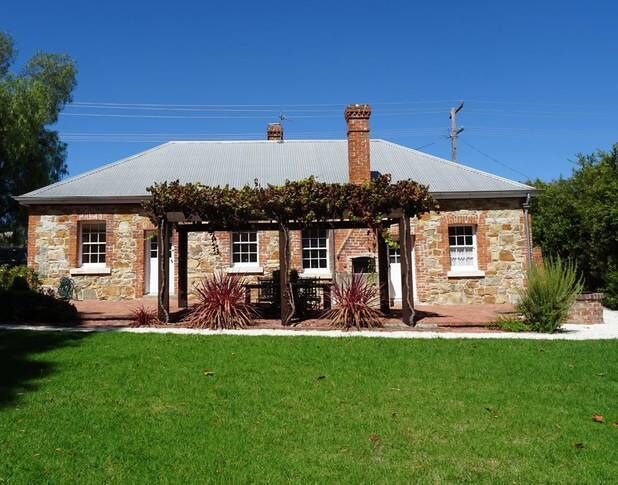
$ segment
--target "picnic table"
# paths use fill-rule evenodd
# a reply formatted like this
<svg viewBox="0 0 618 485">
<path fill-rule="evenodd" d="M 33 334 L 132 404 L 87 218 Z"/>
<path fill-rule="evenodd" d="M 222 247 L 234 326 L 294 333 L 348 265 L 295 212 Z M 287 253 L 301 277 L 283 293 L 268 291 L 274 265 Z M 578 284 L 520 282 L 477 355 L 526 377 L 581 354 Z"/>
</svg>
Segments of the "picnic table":
<svg viewBox="0 0 618 485">
<path fill-rule="evenodd" d="M 311 310 L 318 310 L 320 305 L 324 311 L 331 309 L 331 289 L 333 285 L 332 281 L 316 278 L 300 278 L 291 283 L 295 301 L 303 304 L 301 306 Z M 245 303 L 252 303 L 252 290 L 257 290 L 257 303 L 270 304 L 279 305 L 279 282 L 271 278 L 265 278 L 257 281 L 244 284 L 245 292 Z"/>
</svg>

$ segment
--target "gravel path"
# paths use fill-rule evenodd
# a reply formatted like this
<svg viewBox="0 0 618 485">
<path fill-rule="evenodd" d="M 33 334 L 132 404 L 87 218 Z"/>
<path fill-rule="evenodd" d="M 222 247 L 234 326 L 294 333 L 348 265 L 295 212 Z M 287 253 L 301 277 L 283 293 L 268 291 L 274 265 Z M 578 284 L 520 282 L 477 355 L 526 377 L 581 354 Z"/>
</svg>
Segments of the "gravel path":
<svg viewBox="0 0 618 485">
<path fill-rule="evenodd" d="M 593 325 L 565 324 L 560 332 L 554 334 L 493 332 L 439 331 L 368 331 L 312 330 L 258 329 L 232 330 L 212 330 L 177 328 L 64 328 L 40 326 L 12 325 L 0 325 L 0 329 L 13 330 L 22 330 L 78 332 L 103 332 L 110 331 L 132 333 L 158 333 L 181 334 L 212 335 L 273 336 L 310 336 L 333 337 L 359 337 L 382 338 L 411 339 L 430 339 L 434 338 L 453 339 L 465 338 L 470 339 L 520 339 L 543 340 L 587 340 L 618 339 L 618 312 L 605 309 L 604 314 L 605 323 Z"/>
</svg>

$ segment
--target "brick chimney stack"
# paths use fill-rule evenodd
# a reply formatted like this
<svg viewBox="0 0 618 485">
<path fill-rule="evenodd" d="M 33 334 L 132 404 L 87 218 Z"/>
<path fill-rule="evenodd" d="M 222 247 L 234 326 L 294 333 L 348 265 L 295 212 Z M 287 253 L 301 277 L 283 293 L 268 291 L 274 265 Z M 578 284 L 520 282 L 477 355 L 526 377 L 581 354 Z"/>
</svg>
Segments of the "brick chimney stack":
<svg viewBox="0 0 618 485">
<path fill-rule="evenodd" d="M 371 107 L 367 104 L 353 104 L 346 107 L 344 115 L 347 125 L 348 153 L 349 183 L 362 184 L 371 179 L 370 162 L 370 155 L 369 120 L 371 113 Z"/>
<path fill-rule="evenodd" d="M 267 127 L 267 140 L 283 141 L 283 128 L 281 123 L 269 123 Z"/>
</svg>

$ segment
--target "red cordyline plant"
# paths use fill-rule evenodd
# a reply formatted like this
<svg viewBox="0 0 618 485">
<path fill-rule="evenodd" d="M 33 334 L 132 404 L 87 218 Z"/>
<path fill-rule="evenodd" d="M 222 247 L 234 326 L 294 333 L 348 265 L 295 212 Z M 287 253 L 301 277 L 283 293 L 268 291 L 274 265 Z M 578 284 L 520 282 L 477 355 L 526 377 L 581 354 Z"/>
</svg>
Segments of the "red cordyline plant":
<svg viewBox="0 0 618 485">
<path fill-rule="evenodd" d="M 257 315 L 251 304 L 245 302 L 245 290 L 243 286 L 243 279 L 237 276 L 221 272 L 217 272 L 204 278 L 196 285 L 195 289 L 199 301 L 193 306 L 185 321 L 188 327 L 218 329 L 243 328 L 250 324 Z"/>
<path fill-rule="evenodd" d="M 376 286 L 370 283 L 361 274 L 354 274 L 351 279 L 340 283 L 336 282 L 333 287 L 332 294 L 336 307 L 326 312 L 325 318 L 332 320 L 331 326 L 334 326 L 347 329 L 354 327 L 358 329 L 364 328 L 381 327 L 382 323 L 380 319 L 381 313 L 375 307 L 378 300 L 378 295 Z"/>
<path fill-rule="evenodd" d="M 156 310 L 148 308 L 141 304 L 140 306 L 136 307 L 131 310 L 131 327 L 148 327 L 157 325 L 159 322 Z"/>
</svg>

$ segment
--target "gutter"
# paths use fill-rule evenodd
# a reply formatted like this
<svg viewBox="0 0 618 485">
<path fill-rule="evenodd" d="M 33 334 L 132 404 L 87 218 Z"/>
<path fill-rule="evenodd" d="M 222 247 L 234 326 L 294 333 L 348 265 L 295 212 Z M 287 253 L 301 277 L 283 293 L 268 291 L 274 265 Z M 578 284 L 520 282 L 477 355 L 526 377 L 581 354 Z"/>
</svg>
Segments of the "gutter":
<svg viewBox="0 0 618 485">
<path fill-rule="evenodd" d="M 530 205 L 530 194 L 528 193 L 525 201 L 522 205 L 524 213 L 524 227 L 526 240 L 527 250 L 527 264 L 529 270 L 532 266 L 532 237 L 530 227 L 529 213 Z"/>
<path fill-rule="evenodd" d="M 140 204 L 152 197 L 151 196 L 79 196 L 57 197 L 34 197 L 16 196 L 12 198 L 24 206 L 49 205 L 69 205 L 92 204 L 113 204 L 117 203 L 124 204 Z"/>
<path fill-rule="evenodd" d="M 136 196 L 113 196 L 77 196 L 55 197 L 33 196 L 35 197 L 21 196 L 16 196 L 12 198 L 24 206 L 45 205 L 86 204 L 129 204 L 142 203 L 152 197 L 150 195 Z M 469 199 L 496 198 L 526 198 L 541 191 L 531 188 L 530 189 L 510 191 L 494 191 L 440 192 L 429 192 L 433 197 L 438 200 Z"/>
</svg>

